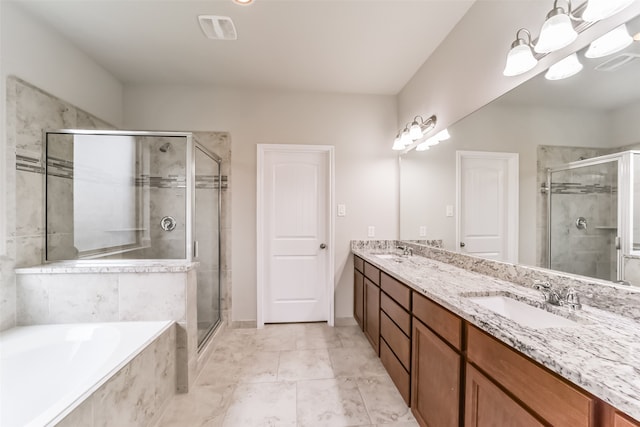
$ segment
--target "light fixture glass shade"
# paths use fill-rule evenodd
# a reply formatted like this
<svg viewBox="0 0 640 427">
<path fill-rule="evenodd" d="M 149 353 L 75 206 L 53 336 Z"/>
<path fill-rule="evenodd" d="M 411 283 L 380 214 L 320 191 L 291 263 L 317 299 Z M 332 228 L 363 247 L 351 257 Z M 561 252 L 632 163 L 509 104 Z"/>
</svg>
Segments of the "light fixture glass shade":
<svg viewBox="0 0 640 427">
<path fill-rule="evenodd" d="M 560 8 L 555 8 L 548 16 L 541 29 L 538 41 L 534 48 L 535 52 L 540 53 L 549 53 L 563 48 L 575 41 L 578 35 L 574 28 L 568 15 Z"/>
<path fill-rule="evenodd" d="M 445 129 L 436 134 L 436 135 L 433 137 L 439 141 L 444 141 L 450 139 L 450 135 L 448 131 L 449 130 L 445 128 Z"/>
<path fill-rule="evenodd" d="M 427 143 L 426 141 L 416 146 L 416 151 L 425 151 L 430 149 L 430 147 Z"/>
<path fill-rule="evenodd" d="M 414 121 L 411 126 L 409 130 L 409 134 L 410 138 L 414 141 L 419 139 L 423 137 L 423 133 L 420 124 L 419 125 L 417 121 Z"/>
<path fill-rule="evenodd" d="M 392 150 L 398 151 L 406 149 L 403 143 L 401 141 L 399 137 L 396 137 L 393 144 Z"/>
<path fill-rule="evenodd" d="M 586 21 L 593 22 L 607 18 L 617 13 L 632 4 L 635 0 L 588 0 L 587 6 L 582 15 L 582 19 Z"/>
<path fill-rule="evenodd" d="M 426 140 L 425 140 L 424 144 L 425 144 L 431 147 L 432 146 L 438 145 L 441 141 L 435 136 L 433 137 L 431 137 Z"/>
<path fill-rule="evenodd" d="M 404 146 L 408 146 L 412 144 L 414 142 L 413 141 L 409 135 L 409 131 L 405 129 L 402 133 L 400 137 L 400 141 Z"/>
<path fill-rule="evenodd" d="M 502 75 L 506 76 L 514 76 L 522 74 L 534 68 L 537 62 L 529 45 L 527 44 L 517 44 L 516 46 L 512 47 L 507 56 L 506 65 Z"/>
<path fill-rule="evenodd" d="M 600 58 L 617 52 L 627 47 L 633 42 L 633 38 L 629 34 L 626 25 L 623 24 L 597 39 L 591 43 L 585 55 L 588 58 Z"/>
<path fill-rule="evenodd" d="M 575 52 L 567 57 L 555 64 L 551 66 L 545 75 L 545 78 L 549 80 L 558 80 L 567 78 L 572 76 L 576 74 L 582 70 L 583 66 L 580 62 Z"/>
</svg>

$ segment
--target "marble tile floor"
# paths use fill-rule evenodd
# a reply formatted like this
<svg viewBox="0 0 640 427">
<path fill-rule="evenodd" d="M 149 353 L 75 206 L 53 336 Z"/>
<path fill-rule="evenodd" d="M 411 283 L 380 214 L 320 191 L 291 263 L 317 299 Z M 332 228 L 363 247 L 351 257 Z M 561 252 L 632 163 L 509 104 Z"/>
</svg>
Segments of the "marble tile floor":
<svg viewBox="0 0 640 427">
<path fill-rule="evenodd" d="M 404 427 L 418 427 L 417 423 L 363 334 L 357 326 L 328 327 L 325 323 L 268 325 L 263 329 L 228 329 L 224 331 L 190 393 L 176 395 L 168 405 L 156 427 L 255 427 L 260 426 L 327 427 L 365 426 Z"/>
</svg>

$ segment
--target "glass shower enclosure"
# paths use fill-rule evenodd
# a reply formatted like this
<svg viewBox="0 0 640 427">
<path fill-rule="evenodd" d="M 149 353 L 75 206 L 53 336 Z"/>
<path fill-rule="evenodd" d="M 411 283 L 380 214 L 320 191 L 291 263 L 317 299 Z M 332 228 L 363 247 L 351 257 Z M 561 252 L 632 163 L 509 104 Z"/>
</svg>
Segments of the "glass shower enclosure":
<svg viewBox="0 0 640 427">
<path fill-rule="evenodd" d="M 220 158 L 205 147 L 195 142 L 191 133 L 171 132 L 144 132 L 81 130 L 45 131 L 46 246 L 45 262 L 68 260 L 96 263 L 123 261 L 141 263 L 150 261 L 164 263 L 197 261 L 197 291 L 198 345 L 204 344 L 221 320 L 220 301 L 220 230 L 221 194 Z"/>
<path fill-rule="evenodd" d="M 640 151 L 628 151 L 574 162 L 552 168 L 547 171 L 547 213 L 548 267 L 555 270 L 611 281 L 623 281 L 623 256 L 640 254 L 640 208 L 634 209 L 635 204 L 640 204 L 640 186 L 635 182 L 640 176 Z"/>
</svg>

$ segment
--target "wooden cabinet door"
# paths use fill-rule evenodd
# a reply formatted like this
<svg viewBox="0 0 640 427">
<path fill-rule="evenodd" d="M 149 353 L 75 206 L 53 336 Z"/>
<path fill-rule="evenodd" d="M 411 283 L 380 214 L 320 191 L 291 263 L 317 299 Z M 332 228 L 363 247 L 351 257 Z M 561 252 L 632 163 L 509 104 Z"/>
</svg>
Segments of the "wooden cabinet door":
<svg viewBox="0 0 640 427">
<path fill-rule="evenodd" d="M 640 426 L 640 423 L 637 423 L 619 413 L 614 413 L 613 427 L 636 427 Z"/>
<path fill-rule="evenodd" d="M 521 427 L 540 427 L 544 426 L 539 421 L 472 366 L 467 363 L 466 374 L 465 416 L 464 427 L 494 427 L 498 426 Z"/>
<path fill-rule="evenodd" d="M 379 355 L 380 315 L 380 290 L 376 284 L 365 278 L 364 281 L 364 332 L 369 341 L 377 354 Z"/>
<path fill-rule="evenodd" d="M 354 317 L 361 329 L 363 329 L 364 309 L 364 277 L 362 273 L 354 269 Z"/>
<path fill-rule="evenodd" d="M 412 343 L 413 347 L 411 380 L 412 384 L 411 404 L 413 414 L 422 426 L 435 427 L 459 427 L 460 383 L 461 356 L 451 348 L 419 321 L 414 317 Z"/>
</svg>

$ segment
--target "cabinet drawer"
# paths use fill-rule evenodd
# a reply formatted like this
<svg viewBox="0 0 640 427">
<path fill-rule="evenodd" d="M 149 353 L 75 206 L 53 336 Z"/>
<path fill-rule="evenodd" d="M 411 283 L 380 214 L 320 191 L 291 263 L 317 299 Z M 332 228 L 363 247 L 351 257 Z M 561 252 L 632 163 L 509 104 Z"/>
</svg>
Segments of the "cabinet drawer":
<svg viewBox="0 0 640 427">
<path fill-rule="evenodd" d="M 462 332 L 462 323 L 461 319 L 427 298 L 413 291 L 413 315 L 420 320 L 444 339 L 457 349 L 461 351 Z"/>
<path fill-rule="evenodd" d="M 381 272 L 381 281 L 380 285 L 382 290 L 386 292 L 391 297 L 404 308 L 407 310 L 411 310 L 411 289 L 407 286 L 386 274 L 387 273 Z"/>
<path fill-rule="evenodd" d="M 593 426 L 595 403 L 592 398 L 548 372 L 523 356 L 510 349 L 503 344 L 474 327 L 468 327 L 467 350 L 468 359 L 505 388 L 551 425 L 560 426 Z"/>
<path fill-rule="evenodd" d="M 374 266 L 366 262 L 364 262 L 364 275 L 372 282 L 377 286 L 381 285 L 380 284 L 380 270 Z"/>
<path fill-rule="evenodd" d="M 409 339 L 393 321 L 383 312 L 381 312 L 380 319 L 380 334 L 408 372 L 410 368 L 410 361 L 411 343 Z"/>
<path fill-rule="evenodd" d="M 406 404 L 410 405 L 410 376 L 396 357 L 384 340 L 380 340 L 380 358 L 383 365 L 399 391 Z"/>
<path fill-rule="evenodd" d="M 410 314 L 406 311 L 398 304 L 383 292 L 381 295 L 381 307 L 391 320 L 393 320 L 406 335 L 410 337 L 411 331 L 411 318 Z"/>
<path fill-rule="evenodd" d="M 362 273 L 364 273 L 364 261 L 360 258 L 358 256 L 354 256 L 354 268 Z"/>
</svg>

